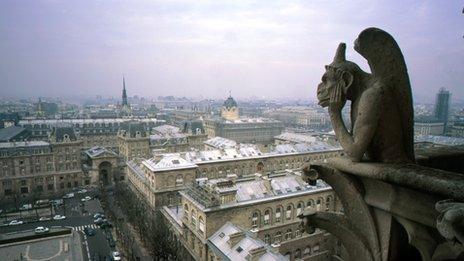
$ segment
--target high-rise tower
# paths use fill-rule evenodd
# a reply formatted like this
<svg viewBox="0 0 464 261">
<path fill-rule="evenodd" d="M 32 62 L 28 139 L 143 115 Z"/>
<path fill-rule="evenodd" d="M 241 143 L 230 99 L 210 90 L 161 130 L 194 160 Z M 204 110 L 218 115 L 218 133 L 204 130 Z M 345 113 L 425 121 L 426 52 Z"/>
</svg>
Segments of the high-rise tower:
<svg viewBox="0 0 464 261">
<path fill-rule="evenodd" d="M 123 84 L 122 99 L 122 107 L 128 107 L 129 105 L 127 100 L 127 96 L 125 83 L 125 79 L 123 76 Z"/>
<path fill-rule="evenodd" d="M 439 92 L 438 92 L 436 96 L 435 109 L 434 113 L 436 118 L 441 121 L 445 123 L 445 127 L 446 125 L 448 120 L 449 114 L 449 108 L 450 96 L 451 96 L 450 92 L 443 88 L 441 88 Z"/>
</svg>

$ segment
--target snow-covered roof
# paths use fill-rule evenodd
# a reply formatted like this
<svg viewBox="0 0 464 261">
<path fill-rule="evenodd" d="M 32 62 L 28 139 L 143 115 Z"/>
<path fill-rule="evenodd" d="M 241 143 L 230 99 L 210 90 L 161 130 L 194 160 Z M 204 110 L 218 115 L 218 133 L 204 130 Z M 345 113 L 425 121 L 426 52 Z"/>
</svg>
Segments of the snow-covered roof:
<svg viewBox="0 0 464 261">
<path fill-rule="evenodd" d="M 227 139 L 228 138 L 218 137 L 214 137 L 210 139 L 209 139 L 204 142 L 205 144 L 215 148 L 231 148 L 236 146 L 237 144 L 238 143 L 233 140 Z"/>
<path fill-rule="evenodd" d="M 445 136 L 433 135 L 420 135 L 415 137 L 415 142 L 418 143 L 423 142 L 427 142 L 442 145 L 454 146 L 457 145 L 464 145 L 464 138 L 454 137 Z"/>
<path fill-rule="evenodd" d="M 180 157 L 180 154 L 176 153 L 172 153 L 174 154 L 164 154 L 161 158 L 157 157 L 155 157 L 142 161 L 143 166 L 144 165 L 152 171 L 161 171 L 173 169 L 180 169 L 193 168 L 197 167 L 197 165 Z"/>
<path fill-rule="evenodd" d="M 261 249 L 261 251 L 266 251 L 256 260 L 265 261 L 277 261 L 277 260 L 281 261 L 286 260 L 285 257 L 278 253 L 274 253 L 269 245 L 254 237 L 248 232 L 229 222 L 227 222 L 208 239 L 207 243 L 214 252 L 221 257 L 222 260 L 244 260 L 242 261 L 250 260 L 249 255 L 255 250 Z M 238 233 L 243 233 L 240 239 L 233 245 L 229 243 L 230 236 Z"/>
</svg>

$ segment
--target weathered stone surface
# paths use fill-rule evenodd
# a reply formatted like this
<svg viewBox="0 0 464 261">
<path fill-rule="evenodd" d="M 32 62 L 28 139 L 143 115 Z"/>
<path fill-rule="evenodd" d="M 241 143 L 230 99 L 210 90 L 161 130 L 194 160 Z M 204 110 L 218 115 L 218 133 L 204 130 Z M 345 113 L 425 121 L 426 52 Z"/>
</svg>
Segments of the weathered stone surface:
<svg viewBox="0 0 464 261">
<path fill-rule="evenodd" d="M 345 59 L 345 51 L 346 47 L 344 43 L 340 44 L 333 62 L 327 66 L 321 82 L 318 86 L 318 91 L 317 95 L 321 106 L 329 108 L 329 112 L 335 133 L 346 153 L 354 161 L 360 161 L 365 157 L 368 161 L 379 162 L 414 162 L 413 135 L 413 113 L 411 89 L 406 66 L 402 53 L 393 37 L 384 31 L 376 28 L 368 28 L 361 33 L 355 42 L 355 50 L 368 60 L 372 74 L 362 71 L 356 64 Z M 342 119 L 341 112 L 347 99 L 351 101 L 351 118 L 352 126 L 349 132 Z"/>
</svg>

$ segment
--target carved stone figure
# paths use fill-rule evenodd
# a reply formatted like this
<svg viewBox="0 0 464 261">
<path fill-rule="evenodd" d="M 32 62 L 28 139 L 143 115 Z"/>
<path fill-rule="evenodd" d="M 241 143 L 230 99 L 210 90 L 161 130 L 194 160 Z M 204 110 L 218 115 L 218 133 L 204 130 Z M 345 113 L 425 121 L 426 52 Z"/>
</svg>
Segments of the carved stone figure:
<svg viewBox="0 0 464 261">
<path fill-rule="evenodd" d="M 354 49 L 368 61 L 372 73 L 363 72 L 358 65 L 345 59 L 346 46 L 343 42 L 339 45 L 333 62 L 327 66 L 321 82 L 318 86 L 317 95 L 320 105 L 328 108 L 335 134 L 346 153 L 353 161 L 360 161 L 364 158 L 369 161 L 394 163 L 414 161 L 413 140 L 413 113 L 411 89 L 406 66 L 402 53 L 393 37 L 386 32 L 376 28 L 369 28 L 362 31 L 355 42 Z M 351 100 L 351 128 L 349 132 L 342 118 L 342 110 L 347 100 Z"/>
<path fill-rule="evenodd" d="M 450 241 L 457 242 L 464 244 L 464 203 L 460 202 L 456 202 L 452 200 L 443 200 L 436 203 L 435 208 L 440 214 L 437 219 L 437 229 L 443 237 Z"/>
</svg>

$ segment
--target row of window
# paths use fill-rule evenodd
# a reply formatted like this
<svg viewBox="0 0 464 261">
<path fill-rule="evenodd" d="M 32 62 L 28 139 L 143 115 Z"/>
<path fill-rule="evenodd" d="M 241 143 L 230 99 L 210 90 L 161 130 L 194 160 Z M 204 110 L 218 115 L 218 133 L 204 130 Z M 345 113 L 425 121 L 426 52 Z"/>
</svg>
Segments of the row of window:
<svg viewBox="0 0 464 261">
<path fill-rule="evenodd" d="M 262 226 L 266 226 L 281 222 L 285 219 L 287 220 L 291 220 L 299 215 L 303 211 L 305 207 L 316 207 L 319 211 L 324 203 L 324 198 L 318 198 L 315 203 L 313 199 L 309 199 L 306 204 L 301 201 L 297 203 L 295 208 L 293 204 L 288 204 L 285 208 L 285 213 L 283 206 L 277 206 L 274 211 L 271 207 L 264 210 L 263 215 L 260 210 L 256 210 L 252 213 L 251 222 L 251 227 L 254 229 Z M 326 208 L 330 208 L 330 205 L 333 200 L 332 196 L 327 196 L 325 200 Z"/>
<path fill-rule="evenodd" d="M 302 236 L 302 234 L 301 230 L 297 229 L 296 229 L 294 233 L 293 233 L 292 229 L 287 229 L 287 231 L 285 233 L 283 239 L 282 236 L 282 232 L 280 231 L 278 231 L 275 233 L 273 239 L 269 234 L 265 234 L 264 237 L 264 242 L 268 244 L 278 244 L 284 241 L 286 241 L 290 240 L 294 238 L 298 238 Z"/>
</svg>

